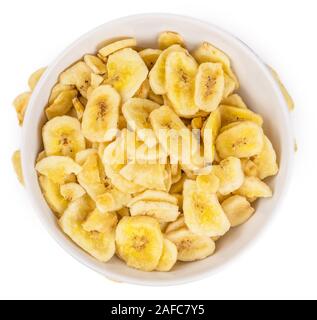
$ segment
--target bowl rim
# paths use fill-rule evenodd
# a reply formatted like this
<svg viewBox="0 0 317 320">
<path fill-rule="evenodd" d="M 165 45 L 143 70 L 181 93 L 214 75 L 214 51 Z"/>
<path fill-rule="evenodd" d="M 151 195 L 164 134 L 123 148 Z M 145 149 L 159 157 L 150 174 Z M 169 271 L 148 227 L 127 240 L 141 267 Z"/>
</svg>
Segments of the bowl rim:
<svg viewBox="0 0 317 320">
<path fill-rule="evenodd" d="M 275 212 L 280 208 L 285 200 L 289 189 L 291 177 L 293 173 L 294 157 L 293 140 L 294 140 L 292 123 L 286 102 L 281 92 L 278 84 L 265 62 L 245 43 L 229 32 L 209 22 L 189 16 L 167 13 L 143 13 L 141 14 L 130 15 L 111 20 L 87 32 L 78 38 L 58 55 L 49 66 L 41 78 L 32 95 L 25 116 L 24 125 L 22 129 L 22 135 L 21 156 L 26 190 L 38 217 L 45 229 L 51 236 L 65 251 L 79 262 L 100 274 L 113 281 L 146 286 L 171 286 L 184 284 L 204 279 L 218 272 L 220 269 L 225 267 L 259 240 L 259 235 L 240 248 L 238 252 L 233 253 L 231 257 L 218 266 L 204 272 L 171 279 L 158 280 L 154 277 L 150 280 L 144 279 L 122 274 L 114 273 L 106 268 L 101 270 L 98 266 L 70 249 L 65 243 L 66 235 L 64 240 L 59 238 L 48 225 L 43 214 L 39 208 L 37 198 L 32 194 L 31 181 L 31 172 L 25 169 L 29 160 L 26 156 L 28 147 L 27 134 L 31 126 L 31 112 L 43 85 L 54 67 L 63 59 L 65 55 L 85 39 L 90 37 L 99 30 L 104 28 L 114 23 L 125 23 L 151 17 L 157 19 L 164 18 L 175 19 L 183 22 L 202 25 L 219 34 L 223 37 L 230 39 L 234 44 L 253 56 L 257 62 L 259 67 L 269 81 L 279 100 L 280 106 L 284 106 L 282 112 L 285 119 L 286 126 L 285 139 L 287 139 L 286 147 L 284 151 L 284 155 L 287 159 L 284 180 L 282 184 L 284 188 L 272 207 L 270 219 L 259 229 L 259 234 L 265 230 L 272 222 L 276 216 Z"/>
</svg>

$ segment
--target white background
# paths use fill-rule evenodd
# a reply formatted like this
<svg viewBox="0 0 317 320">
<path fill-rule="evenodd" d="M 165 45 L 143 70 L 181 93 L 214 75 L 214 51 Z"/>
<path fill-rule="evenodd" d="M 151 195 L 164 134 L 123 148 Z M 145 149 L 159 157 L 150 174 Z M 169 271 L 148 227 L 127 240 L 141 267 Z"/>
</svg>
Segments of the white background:
<svg viewBox="0 0 317 320">
<path fill-rule="evenodd" d="M 11 0 L 0 2 L 0 111 L 0 135 L 1 139 L 0 164 L 0 206 L 1 210 L 0 231 L 0 298 L 106 299 L 230 299 L 287 298 L 317 298 L 317 208 L 317 165 L 316 161 L 317 133 L 317 36 L 316 1 L 234 0 L 130 1 L 63 0 L 45 1 L 31 0 L 25 1 Z M 247 250 L 227 267 L 213 277 L 191 284 L 169 288 L 141 287 L 110 281 L 81 265 L 60 248 L 41 226 L 22 188 L 18 183 L 11 167 L 10 157 L 14 150 L 19 148 L 20 132 L 11 103 L 16 94 L 25 90 L 28 76 L 33 70 L 50 62 L 68 45 L 85 32 L 109 20 L 122 16 L 146 12 L 165 12 L 189 15 L 211 22 L 233 33 L 249 45 L 268 63 L 277 69 L 296 102 L 296 110 L 292 115 L 299 149 L 297 155 L 292 184 L 286 202 L 269 228 L 263 233 L 254 246 Z"/>
</svg>

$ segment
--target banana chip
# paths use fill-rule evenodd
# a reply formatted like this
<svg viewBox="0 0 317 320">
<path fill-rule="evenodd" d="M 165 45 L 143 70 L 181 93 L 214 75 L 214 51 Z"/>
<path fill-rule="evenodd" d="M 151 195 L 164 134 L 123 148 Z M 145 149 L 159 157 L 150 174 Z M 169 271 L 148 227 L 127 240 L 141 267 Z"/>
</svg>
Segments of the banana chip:
<svg viewBox="0 0 317 320">
<path fill-rule="evenodd" d="M 19 125 L 22 125 L 23 123 L 25 113 L 31 96 L 31 93 L 29 92 L 25 92 L 16 97 L 14 101 L 13 100 L 13 105 L 16 111 L 19 123 Z"/>
<path fill-rule="evenodd" d="M 128 38 L 126 39 L 120 40 L 109 44 L 99 50 L 99 55 L 100 53 L 103 57 L 107 57 L 111 54 L 122 49 L 127 48 L 135 47 L 137 44 L 137 42 L 135 38 Z"/>
<path fill-rule="evenodd" d="M 107 71 L 105 63 L 99 58 L 97 56 L 91 55 L 85 55 L 84 58 L 84 60 L 87 65 L 95 74 L 100 75 L 105 74 Z"/>
<path fill-rule="evenodd" d="M 22 185 L 24 184 L 24 180 L 23 175 L 21 161 L 21 154 L 20 150 L 18 150 L 14 152 L 12 156 L 12 162 L 14 169 L 19 181 Z"/>
<path fill-rule="evenodd" d="M 32 73 L 28 80 L 28 84 L 31 91 L 33 91 L 35 88 L 38 82 L 42 76 L 45 71 L 46 71 L 46 67 L 36 70 L 34 73 Z"/>
<path fill-rule="evenodd" d="M 169 31 L 165 31 L 160 34 L 158 38 L 158 43 L 159 49 L 164 50 L 171 46 L 176 44 L 181 46 L 184 47 L 184 41 L 181 35 L 175 32 Z"/>
<path fill-rule="evenodd" d="M 161 256 L 157 267 L 156 268 L 157 271 L 164 272 L 170 271 L 173 267 L 177 261 L 178 252 L 177 249 L 176 245 L 168 239 L 164 239 L 163 246 L 163 251 Z"/>
<path fill-rule="evenodd" d="M 162 52 L 161 50 L 156 49 L 152 49 L 148 48 L 150 49 L 145 49 L 139 52 L 139 54 L 147 66 L 150 71 L 154 65 Z"/>
</svg>

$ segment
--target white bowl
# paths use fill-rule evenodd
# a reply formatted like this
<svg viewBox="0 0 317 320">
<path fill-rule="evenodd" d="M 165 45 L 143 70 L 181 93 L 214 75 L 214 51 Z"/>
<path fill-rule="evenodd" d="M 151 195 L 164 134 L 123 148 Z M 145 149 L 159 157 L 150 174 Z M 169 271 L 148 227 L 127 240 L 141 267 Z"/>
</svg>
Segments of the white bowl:
<svg viewBox="0 0 317 320">
<path fill-rule="evenodd" d="M 209 276 L 229 262 L 258 237 L 260 232 L 271 220 L 286 191 L 290 179 L 291 165 L 293 161 L 293 136 L 287 106 L 277 84 L 267 67 L 255 53 L 238 39 L 231 35 L 210 24 L 188 17 L 166 14 L 144 14 L 122 18 L 105 24 L 84 35 L 69 47 L 51 64 L 38 84 L 32 96 L 26 115 L 23 128 L 22 145 L 22 163 L 26 188 L 42 222 L 53 237 L 65 250 L 79 261 L 109 278 L 113 280 L 145 285 L 172 285 L 189 282 Z M 46 104 L 51 90 L 62 71 L 85 54 L 95 52 L 98 45 L 106 39 L 123 36 L 133 36 L 137 38 L 139 44 L 145 47 L 154 46 L 158 33 L 167 30 L 178 31 L 184 38 L 190 50 L 203 41 L 209 41 L 224 51 L 230 56 L 234 69 L 238 76 L 241 83 L 240 93 L 253 110 L 260 113 L 264 119 L 264 128 L 266 133 L 272 141 L 278 154 L 280 169 L 279 174 L 268 182 L 275 192 L 272 198 L 258 201 L 255 215 L 244 225 L 231 231 L 221 240 L 217 243 L 218 249 L 215 255 L 199 262 L 178 264 L 172 272 L 166 273 L 153 272 L 149 273 L 139 271 L 130 268 L 116 258 L 107 263 L 99 262 L 83 251 L 64 235 L 58 226 L 55 218 L 45 201 L 40 189 L 34 165 L 36 157 L 42 146 L 41 137 L 41 129 L 44 121 L 43 110 Z"/>
</svg>

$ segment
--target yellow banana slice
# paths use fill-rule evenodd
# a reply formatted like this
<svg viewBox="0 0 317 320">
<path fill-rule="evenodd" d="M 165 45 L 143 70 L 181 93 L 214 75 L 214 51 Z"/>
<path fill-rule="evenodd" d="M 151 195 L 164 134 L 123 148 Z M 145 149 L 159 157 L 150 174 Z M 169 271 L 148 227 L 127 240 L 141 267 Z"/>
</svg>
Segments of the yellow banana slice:
<svg viewBox="0 0 317 320">
<path fill-rule="evenodd" d="M 21 160 L 21 154 L 20 150 L 17 150 L 13 153 L 11 161 L 12 160 L 13 167 L 14 169 L 18 179 L 21 184 L 24 185 L 24 181 L 22 169 Z"/>
<path fill-rule="evenodd" d="M 242 122 L 240 121 L 236 121 L 238 122 L 233 122 L 221 127 L 220 132 L 218 133 L 223 133 L 225 131 L 234 127 L 235 126 L 240 124 Z"/>
<path fill-rule="evenodd" d="M 175 52 L 186 52 L 186 50 L 180 46 L 178 45 L 173 45 L 163 51 L 158 58 L 155 64 L 151 70 L 149 74 L 149 79 L 151 88 L 155 94 L 162 95 L 166 93 L 167 93 L 166 82 L 165 84 L 166 74 L 166 60 L 170 53 Z"/>
<path fill-rule="evenodd" d="M 83 229 L 88 232 L 94 232 L 94 231 L 106 233 L 112 233 L 115 228 L 116 228 L 118 221 L 118 219 L 116 213 L 104 213 L 100 212 L 97 208 L 90 213 L 88 215 L 86 219 L 82 224 Z"/>
<path fill-rule="evenodd" d="M 164 50 L 173 45 L 179 45 L 183 47 L 185 47 L 184 42 L 184 40 L 181 35 L 176 32 L 169 31 L 165 31 L 165 32 L 160 33 L 158 39 L 158 43 L 159 49 Z"/>
<path fill-rule="evenodd" d="M 47 156 L 56 155 L 60 155 L 69 156 L 73 158 L 75 157 L 76 153 L 85 149 L 85 139 L 81 132 L 80 123 L 77 119 L 67 116 L 62 116 L 60 117 L 56 117 L 49 121 L 45 124 L 42 130 L 43 143 Z"/>
<path fill-rule="evenodd" d="M 139 54 L 147 66 L 150 71 L 158 59 L 162 51 L 158 49 L 154 49 L 148 48 L 149 49 L 145 49 L 139 52 Z"/>
<path fill-rule="evenodd" d="M 151 189 L 164 191 L 168 191 L 168 187 L 166 184 L 166 170 L 165 165 L 159 164 L 143 164 L 135 163 L 131 162 L 124 167 L 120 170 L 120 174 L 126 179 L 138 185 L 142 186 L 147 189 Z"/>
<path fill-rule="evenodd" d="M 272 191 L 269 186 L 258 178 L 256 177 L 245 177 L 244 182 L 240 188 L 236 191 L 233 193 L 249 198 L 259 198 L 264 197 L 264 198 L 268 197 L 272 197 Z"/>
<path fill-rule="evenodd" d="M 45 71 L 46 71 L 46 67 L 42 67 L 44 68 L 41 68 L 32 73 L 28 80 L 28 84 L 31 91 L 33 91 L 35 88 L 38 82 L 42 76 Z"/>
<path fill-rule="evenodd" d="M 18 120 L 19 121 L 19 125 L 22 125 L 23 123 L 24 117 L 29 101 L 31 97 L 31 93 L 29 92 L 25 92 L 16 97 L 13 102 L 13 105 L 16 111 Z"/>
<path fill-rule="evenodd" d="M 214 111 L 218 106 L 223 98 L 224 86 L 224 76 L 221 64 L 217 63 L 204 63 L 199 66 L 195 82 L 195 102 L 198 107 L 202 110 L 208 112 Z"/>
<path fill-rule="evenodd" d="M 67 180 L 68 176 L 73 173 L 77 175 L 82 169 L 82 167 L 78 165 L 75 161 L 68 157 L 62 156 L 49 156 L 38 162 L 35 167 L 38 172 L 43 175 L 46 176 L 55 183 L 60 184 L 64 184 Z"/>
<path fill-rule="evenodd" d="M 48 103 L 48 105 L 52 104 L 56 98 L 60 95 L 61 92 L 66 91 L 73 90 L 77 88 L 73 85 L 67 85 L 59 83 L 57 83 L 53 88 L 50 95 Z"/>
<path fill-rule="evenodd" d="M 45 113 L 49 121 L 53 118 L 58 116 L 62 116 L 68 113 L 73 106 L 73 100 L 77 95 L 77 90 L 73 89 L 71 90 L 66 90 L 61 92 L 52 103 L 46 108 Z"/>
<path fill-rule="evenodd" d="M 134 98 L 138 98 L 145 99 L 148 97 L 150 90 L 150 86 L 149 81 L 150 80 L 146 79 L 145 80 L 137 91 L 134 96 Z"/>
<path fill-rule="evenodd" d="M 104 78 L 100 75 L 98 75 L 94 73 L 92 73 L 91 76 L 91 85 L 89 89 L 90 90 L 91 90 L 88 95 L 88 91 L 87 93 L 87 98 L 89 99 L 93 90 L 94 89 L 98 87 L 104 82 Z"/>
<path fill-rule="evenodd" d="M 91 154 L 97 154 L 97 150 L 92 148 L 90 148 L 78 152 L 77 154 L 76 152 L 75 160 L 79 165 L 83 166 L 86 161 Z"/>
<path fill-rule="evenodd" d="M 248 109 L 226 105 L 220 105 L 219 109 L 221 114 L 221 122 L 223 126 L 239 121 L 250 121 L 254 122 L 260 126 L 264 125 L 263 124 L 263 120 L 261 116 L 260 115 L 255 113 Z"/>
<path fill-rule="evenodd" d="M 260 154 L 257 155 L 253 157 L 253 161 L 257 169 L 258 177 L 262 180 L 270 176 L 273 176 L 277 174 L 279 169 L 277 163 L 276 158 L 276 154 L 271 142 L 270 141 L 266 136 L 264 136 L 264 140 L 263 147 L 260 153 Z"/>
<path fill-rule="evenodd" d="M 170 203 L 176 205 L 177 205 L 178 202 L 176 198 L 168 193 L 168 192 L 153 190 L 146 190 L 146 191 L 132 198 L 130 202 L 126 206 L 130 207 L 139 201 L 155 201 L 159 202 L 160 201 Z"/>
<path fill-rule="evenodd" d="M 228 157 L 220 162 L 220 164 L 213 166 L 213 170 L 212 173 L 218 177 L 219 181 L 219 188 L 218 190 L 221 194 L 226 195 L 240 188 L 244 181 L 244 173 L 243 173 L 240 159 L 233 157 Z"/>
<path fill-rule="evenodd" d="M 161 232 L 159 223 L 154 218 L 139 216 L 137 217 L 123 217 L 118 224 L 116 231 L 116 243 L 118 254 L 128 265 L 128 266 L 145 271 L 152 271 L 157 267 L 163 252 L 163 237 Z"/>
<path fill-rule="evenodd" d="M 48 205 L 55 214 L 57 217 L 61 217 L 64 212 L 68 206 L 68 201 L 61 195 L 60 190 L 60 185 L 55 183 L 45 176 L 40 175 L 42 176 L 39 176 L 39 181 L 43 195 Z"/>
<path fill-rule="evenodd" d="M 175 221 L 169 223 L 166 228 L 165 230 L 165 234 L 169 233 L 176 230 L 183 228 L 186 228 L 184 215 L 180 215 Z"/>
<path fill-rule="evenodd" d="M 145 142 L 145 144 L 151 147 L 155 146 L 157 142 L 156 137 L 152 129 L 149 119 L 150 113 L 161 106 L 149 100 L 145 99 L 135 98 L 130 98 L 122 107 L 122 112 L 129 126 L 132 130 L 136 132 L 138 138 Z"/>
<path fill-rule="evenodd" d="M 135 38 L 126 38 L 128 39 L 124 39 L 116 41 L 112 43 L 108 44 L 101 49 L 99 50 L 99 54 L 100 54 L 104 57 L 108 57 L 109 55 L 122 49 L 127 48 L 135 47 L 137 44 L 137 42 Z"/>
<path fill-rule="evenodd" d="M 195 79 L 198 67 L 196 62 L 188 53 L 184 52 L 171 52 L 168 56 L 166 60 L 165 73 L 166 85 L 167 93 L 168 97 L 171 102 L 176 113 L 180 116 L 193 116 L 199 111 L 199 107 L 196 105 L 194 97 L 195 97 Z"/>
<path fill-rule="evenodd" d="M 241 159 L 241 163 L 243 171 L 246 176 L 254 176 L 254 177 L 258 176 L 258 169 L 254 162 L 252 160 L 248 159 Z"/>
<path fill-rule="evenodd" d="M 142 59 L 136 51 L 129 48 L 127 48 L 116 52 L 110 56 L 108 60 L 107 67 L 108 76 L 107 83 L 111 85 L 118 91 L 122 98 L 122 102 L 126 102 L 129 98 L 133 97 L 142 84 L 145 80 L 148 74 L 148 70 L 147 67 Z"/>
<path fill-rule="evenodd" d="M 83 196 L 86 192 L 83 187 L 82 187 L 77 183 L 66 183 L 68 184 L 61 185 L 60 188 L 60 193 L 64 198 L 66 200 L 71 202 Z"/>
<path fill-rule="evenodd" d="M 80 100 L 76 97 L 72 99 L 72 103 L 75 110 L 76 112 L 77 118 L 80 122 L 82 119 L 82 118 L 85 108 Z"/>
<path fill-rule="evenodd" d="M 164 272 L 170 271 L 176 263 L 178 254 L 176 245 L 168 239 L 164 239 L 163 244 L 163 251 L 161 256 L 157 267 L 156 268 L 157 271 Z"/>
<path fill-rule="evenodd" d="M 150 216 L 157 219 L 160 222 L 168 222 L 175 221 L 179 215 L 178 206 L 167 202 L 159 201 L 138 201 L 130 206 L 130 212 L 131 216 Z"/>
<path fill-rule="evenodd" d="M 94 90 L 91 94 L 84 112 L 82 120 L 82 131 L 85 137 L 91 141 L 97 142 L 110 141 L 114 138 L 117 132 L 117 128 L 119 117 L 120 96 L 111 86 L 107 85 L 102 85 Z"/>
<path fill-rule="evenodd" d="M 65 71 L 60 75 L 60 83 L 64 85 L 75 85 L 80 94 L 86 98 L 87 96 L 87 91 L 90 86 L 91 78 L 91 74 L 92 72 L 85 62 L 81 61 L 75 64 Z"/>
<path fill-rule="evenodd" d="M 250 203 L 248 202 L 246 198 L 238 195 L 236 195 L 229 198 L 222 202 L 222 207 L 231 224 L 231 227 L 236 227 L 246 222 L 253 214 L 255 210 L 251 207 Z"/>
<path fill-rule="evenodd" d="M 222 100 L 222 104 L 227 105 L 228 105 L 244 109 L 248 109 L 247 105 L 245 103 L 241 97 L 241 96 L 237 94 L 233 94 Z"/>
<path fill-rule="evenodd" d="M 82 225 L 91 211 L 94 210 L 93 205 L 88 197 L 84 196 L 76 200 L 70 204 L 59 221 L 59 223 L 63 231 L 80 247 L 101 262 L 107 262 L 112 258 L 115 252 L 115 233 L 114 229 L 109 232 L 109 230 L 103 231 L 94 230 L 89 232 L 84 229 Z"/>
<path fill-rule="evenodd" d="M 220 184 L 220 179 L 216 176 L 214 172 L 213 171 L 208 175 L 201 175 L 197 177 L 196 181 L 198 190 L 199 190 L 212 193 L 212 194 L 217 192 L 219 190 Z"/>
<path fill-rule="evenodd" d="M 223 98 L 226 98 L 233 94 L 236 88 L 236 84 L 234 80 L 225 73 L 224 74 L 224 85 Z"/>
<path fill-rule="evenodd" d="M 92 71 L 93 72 L 98 75 L 102 75 L 106 73 L 107 71 L 106 65 L 101 59 L 96 56 L 92 55 L 85 55 L 84 58 L 84 60 L 87 65 Z"/>
<path fill-rule="evenodd" d="M 230 224 L 221 207 L 215 194 L 211 194 L 207 190 L 203 191 L 198 189 L 196 181 L 186 180 L 184 186 L 184 190 L 183 195 L 184 199 L 183 208 L 186 225 L 193 233 L 204 236 L 212 237 L 224 235 L 230 228 Z"/>
<path fill-rule="evenodd" d="M 204 42 L 192 53 L 194 57 L 198 62 L 200 64 L 207 62 L 217 63 L 221 63 L 225 72 L 225 73 L 229 74 L 227 75 L 234 80 L 236 89 L 238 89 L 239 85 L 238 79 L 237 78 L 233 72 L 231 68 L 231 63 L 229 57 L 222 51 L 211 44 L 207 42 Z"/>
<path fill-rule="evenodd" d="M 227 130 L 218 135 L 216 142 L 216 148 L 219 155 L 222 159 L 232 156 L 239 158 L 245 158 L 257 155 L 261 152 L 263 145 L 263 131 L 261 127 L 256 124 L 248 121 L 244 121 Z"/>
<path fill-rule="evenodd" d="M 201 236 L 194 233 L 185 228 L 180 228 L 180 229 L 170 232 L 166 235 L 167 239 L 174 243 L 176 245 L 178 253 L 178 260 L 181 261 L 187 262 L 201 260 L 207 257 L 212 255 L 215 251 L 216 246 L 214 241 L 210 238 L 205 236 Z"/>
</svg>

